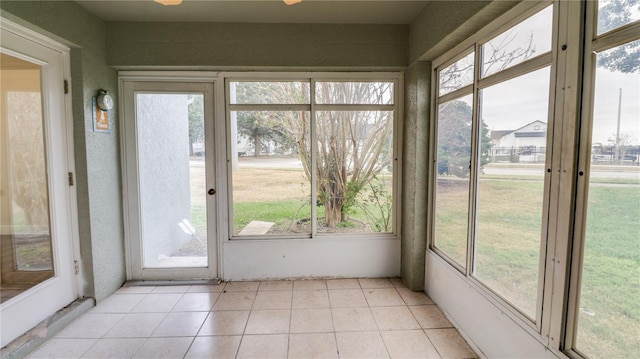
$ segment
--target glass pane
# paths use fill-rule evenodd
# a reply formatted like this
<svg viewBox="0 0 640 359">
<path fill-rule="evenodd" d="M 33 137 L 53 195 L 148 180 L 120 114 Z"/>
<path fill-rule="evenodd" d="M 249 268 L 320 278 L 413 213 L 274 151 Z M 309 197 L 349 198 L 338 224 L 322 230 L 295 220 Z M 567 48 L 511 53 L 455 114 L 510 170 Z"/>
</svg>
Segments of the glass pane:
<svg viewBox="0 0 640 359">
<path fill-rule="evenodd" d="M 317 165 L 317 217 L 318 232 L 335 233 L 392 232 L 393 138 L 393 111 L 319 111 L 316 117 L 316 132 L 318 140 Z"/>
<path fill-rule="evenodd" d="M 231 118 L 233 153 L 232 179 L 233 213 L 233 235 L 242 236 L 295 234 L 311 234 L 310 140 L 310 113 L 306 111 L 295 112 L 255 111 L 233 112 Z"/>
<path fill-rule="evenodd" d="M 473 96 L 469 95 L 462 98 L 447 102 L 439 105 L 437 124 L 437 174 L 435 188 L 435 200 L 434 245 L 461 266 L 466 268 L 470 179 L 469 178 L 471 158 L 472 116 Z"/>
<path fill-rule="evenodd" d="M 541 11 L 494 38 L 482 46 L 482 59 L 481 77 L 488 76 L 523 62 L 528 59 L 538 55 L 543 54 L 551 50 L 552 36 L 551 37 L 552 29 L 553 6 L 549 6 Z"/>
<path fill-rule="evenodd" d="M 3 302 L 19 294 L 33 286 L 53 276 L 53 264 L 48 191 L 48 183 L 44 133 L 41 85 L 41 66 L 1 53 L 1 106 L 2 120 L 0 124 L 0 193 L 1 263 L 2 280 L 0 293 Z"/>
<path fill-rule="evenodd" d="M 589 172 L 589 183 L 585 240 L 576 344 L 577 349 L 591 358 L 628 358 L 637 357 L 640 344 L 640 253 L 640 167 L 640 68 L 629 69 L 617 67 L 628 57 L 619 51 L 628 45 L 623 45 L 598 55 L 595 86 L 592 135 L 592 151 Z M 640 41 L 635 41 L 632 46 L 639 47 Z"/>
<path fill-rule="evenodd" d="M 393 82 L 316 82 L 316 102 L 319 104 L 361 104 L 384 105 L 394 104 L 394 86 Z"/>
<path fill-rule="evenodd" d="M 466 86 L 472 84 L 474 79 L 474 70 L 475 52 L 472 52 L 461 59 L 448 66 L 441 71 L 439 75 L 439 96 L 441 96 Z"/>
<path fill-rule="evenodd" d="M 550 73 L 550 67 L 541 69 L 495 85 L 480 91 L 482 125 L 480 137 L 480 170 L 477 199 L 476 252 L 474 272 L 479 279 L 531 318 L 536 318 L 536 303 L 539 275 L 540 244 L 542 223 L 542 208 L 545 171 L 544 167 L 548 112 Z"/>
<path fill-rule="evenodd" d="M 640 20 L 640 0 L 599 0 L 598 5 L 598 18 L 597 31 L 598 35 L 618 28 L 630 23 Z"/>
<path fill-rule="evenodd" d="M 308 82 L 230 82 L 230 104 L 309 104 L 310 95 L 310 86 Z"/>
<path fill-rule="evenodd" d="M 136 113 L 138 144 L 139 185 L 143 255 L 143 268 L 200 267 L 207 267 L 207 233 L 204 128 L 203 94 L 150 94 L 136 93 Z"/>
</svg>

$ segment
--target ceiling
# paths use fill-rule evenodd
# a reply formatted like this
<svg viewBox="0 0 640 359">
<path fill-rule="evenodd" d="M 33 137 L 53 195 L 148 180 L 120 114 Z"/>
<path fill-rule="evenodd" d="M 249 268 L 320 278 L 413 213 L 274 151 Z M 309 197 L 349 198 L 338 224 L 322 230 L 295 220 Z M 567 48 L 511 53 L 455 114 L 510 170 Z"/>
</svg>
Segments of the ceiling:
<svg viewBox="0 0 640 359">
<path fill-rule="evenodd" d="M 428 1 L 424 0 L 350 0 L 346 1 L 324 0 L 304 0 L 298 4 L 290 6 L 284 4 L 282 0 L 234 0 L 183 0 L 183 4 L 176 6 L 166 6 L 156 3 L 152 0 L 77 0 L 75 1 L 99 17 L 107 21 L 148 21 L 171 22 L 237 22 L 260 23 L 340 23 L 363 24 L 409 24 L 417 16 Z"/>
</svg>

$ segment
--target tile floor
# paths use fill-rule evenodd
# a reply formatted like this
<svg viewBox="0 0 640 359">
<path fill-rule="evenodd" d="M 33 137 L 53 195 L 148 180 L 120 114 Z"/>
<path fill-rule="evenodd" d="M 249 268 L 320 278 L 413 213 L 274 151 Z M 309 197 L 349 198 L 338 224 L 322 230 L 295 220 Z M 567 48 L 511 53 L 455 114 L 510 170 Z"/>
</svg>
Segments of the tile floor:
<svg viewBox="0 0 640 359">
<path fill-rule="evenodd" d="M 425 294 L 410 291 L 397 278 L 385 279 L 357 279 L 239 282 L 222 283 L 216 286 L 125 286 L 83 315 L 31 354 L 31 358 L 287 358 L 476 358 L 475 354 L 447 319 Z"/>
</svg>

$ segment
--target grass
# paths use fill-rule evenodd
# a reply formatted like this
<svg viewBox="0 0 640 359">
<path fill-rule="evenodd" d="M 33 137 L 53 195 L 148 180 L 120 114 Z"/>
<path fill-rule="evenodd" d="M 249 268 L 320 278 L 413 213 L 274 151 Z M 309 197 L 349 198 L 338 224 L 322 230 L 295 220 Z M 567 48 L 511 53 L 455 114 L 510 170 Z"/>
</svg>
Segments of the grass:
<svg viewBox="0 0 640 359">
<path fill-rule="evenodd" d="M 310 233 L 310 225 L 308 221 L 311 216 L 310 185 L 301 169 L 244 168 L 233 171 L 233 198 L 234 234 L 238 233 L 252 221 L 263 221 L 276 223 L 267 234 L 285 234 Z M 363 231 L 368 232 L 376 232 L 375 226 L 367 212 L 376 214 L 376 206 L 372 204 L 364 204 L 359 207 L 354 207 L 349 214 L 350 222 L 343 223 L 336 229 L 325 228 L 319 218 L 319 232 L 339 232 L 343 233 Z M 318 217 L 322 217 L 325 209 L 320 206 L 316 208 Z M 389 179 L 384 179 L 388 186 L 387 190 L 391 191 Z M 370 193 L 366 189 L 361 192 L 363 197 Z"/>
<path fill-rule="evenodd" d="M 633 179 L 625 181 L 618 179 L 608 183 L 599 177 L 590 188 L 586 239 L 577 343 L 577 348 L 592 358 L 629 358 L 637 356 L 640 346 L 640 248 L 640 189 Z M 495 176 L 483 176 L 479 188 L 475 276 L 495 291 L 531 317 L 535 317 L 541 231 L 543 182 L 524 177 L 506 179 Z M 438 183 L 436 225 L 436 245 L 453 259 L 464 265 L 466 256 L 468 181 L 449 181 L 441 179 Z"/>
<path fill-rule="evenodd" d="M 640 348 L 640 227 L 638 223 L 640 216 L 640 190 L 637 186 L 619 187 L 594 186 L 590 188 L 584 261 L 582 277 L 581 299 L 577 340 L 577 347 L 591 357 L 630 358 L 638 355 Z"/>
</svg>

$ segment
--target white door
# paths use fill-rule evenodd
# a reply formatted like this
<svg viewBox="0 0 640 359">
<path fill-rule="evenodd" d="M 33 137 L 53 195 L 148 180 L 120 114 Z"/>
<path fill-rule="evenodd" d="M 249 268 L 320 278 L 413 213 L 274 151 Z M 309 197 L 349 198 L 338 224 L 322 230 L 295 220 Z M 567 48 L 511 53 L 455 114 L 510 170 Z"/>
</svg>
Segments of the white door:
<svg viewBox="0 0 640 359">
<path fill-rule="evenodd" d="M 126 205 L 128 225 L 127 242 L 129 262 L 129 278 L 135 280 L 211 279 L 217 277 L 215 229 L 215 179 L 213 135 L 213 83 L 149 82 L 122 81 L 124 162 Z"/>
<path fill-rule="evenodd" d="M 73 260 L 75 193 L 69 182 L 69 174 L 72 170 L 70 124 L 66 117 L 66 104 L 64 90 L 64 77 L 68 59 L 68 49 L 3 20 L 0 41 L 0 114 L 0 175 L 1 301 L 0 307 L 1 325 L 1 346 L 4 346 L 77 298 Z"/>
</svg>

